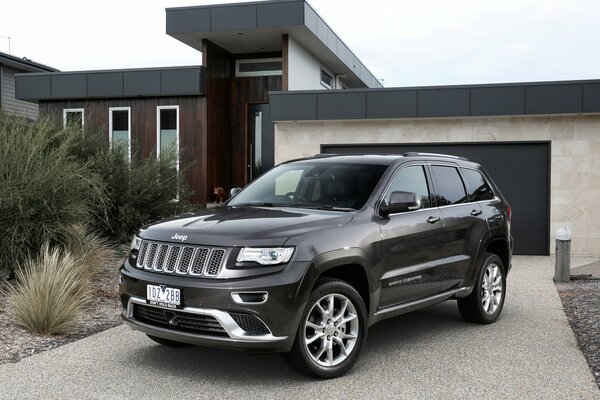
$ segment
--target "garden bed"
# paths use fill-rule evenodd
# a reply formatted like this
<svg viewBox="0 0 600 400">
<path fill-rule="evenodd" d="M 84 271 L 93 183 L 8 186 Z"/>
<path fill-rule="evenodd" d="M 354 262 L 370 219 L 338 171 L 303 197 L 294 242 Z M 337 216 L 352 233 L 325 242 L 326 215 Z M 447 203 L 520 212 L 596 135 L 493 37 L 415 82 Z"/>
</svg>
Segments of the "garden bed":
<svg viewBox="0 0 600 400">
<path fill-rule="evenodd" d="M 32 333 L 16 325 L 7 312 L 8 301 L 4 296 L 0 296 L 0 364 L 12 362 L 17 362 L 23 358 L 37 353 L 55 348 L 116 326 L 121 324 L 120 312 L 121 308 L 118 296 L 118 265 L 104 267 L 92 284 L 94 299 L 86 308 L 75 329 L 70 333 L 65 335 L 47 336 Z M 0 282 L 0 288 L 6 288 L 6 282 Z"/>
</svg>

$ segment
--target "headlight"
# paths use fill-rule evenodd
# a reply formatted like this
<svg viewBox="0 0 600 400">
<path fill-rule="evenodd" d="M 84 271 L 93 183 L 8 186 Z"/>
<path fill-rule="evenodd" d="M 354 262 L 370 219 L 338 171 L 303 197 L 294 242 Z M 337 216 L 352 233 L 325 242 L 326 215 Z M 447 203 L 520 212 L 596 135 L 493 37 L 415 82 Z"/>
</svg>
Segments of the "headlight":
<svg viewBox="0 0 600 400">
<path fill-rule="evenodd" d="M 237 262 L 254 262 L 263 265 L 274 265 L 286 263 L 290 260 L 295 249 L 291 247 L 286 248 L 242 248 L 239 253 L 237 258 Z"/>
<path fill-rule="evenodd" d="M 140 237 L 134 235 L 134 236 L 131 243 L 131 250 L 139 250 L 142 240 Z"/>
</svg>

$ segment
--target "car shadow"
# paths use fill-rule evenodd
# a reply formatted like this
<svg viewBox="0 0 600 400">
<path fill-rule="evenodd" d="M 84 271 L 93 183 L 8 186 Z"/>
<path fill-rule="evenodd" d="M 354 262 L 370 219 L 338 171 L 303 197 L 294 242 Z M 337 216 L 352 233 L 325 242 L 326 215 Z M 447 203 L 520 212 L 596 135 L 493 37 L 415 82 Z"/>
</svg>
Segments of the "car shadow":
<svg viewBox="0 0 600 400">
<path fill-rule="evenodd" d="M 154 343 L 148 339 L 146 346 L 139 347 L 126 355 L 131 363 L 142 369 L 161 366 L 161 370 L 177 379 L 187 378 L 197 380 L 199 376 L 206 381 L 216 380 L 229 382 L 236 385 L 261 386 L 272 384 L 299 384 L 313 380 L 295 372 L 281 355 L 249 352 L 193 346 L 181 348 L 172 348 Z M 427 332 L 429 340 L 435 340 L 436 335 L 446 335 L 453 330 L 464 329 L 465 322 L 460 317 L 455 302 L 450 301 L 381 322 L 369 328 L 367 345 L 357 366 L 345 376 L 351 379 L 352 375 L 373 364 L 377 365 L 377 359 L 387 353 L 390 349 L 401 350 L 403 346 L 412 346 L 419 341 L 423 332 Z"/>
</svg>

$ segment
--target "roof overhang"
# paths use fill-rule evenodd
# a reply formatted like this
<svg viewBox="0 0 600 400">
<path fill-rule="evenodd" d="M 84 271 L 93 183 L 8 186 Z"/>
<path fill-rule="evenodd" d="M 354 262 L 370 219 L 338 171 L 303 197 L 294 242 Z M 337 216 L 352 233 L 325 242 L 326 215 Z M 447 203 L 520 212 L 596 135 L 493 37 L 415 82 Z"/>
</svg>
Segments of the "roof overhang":
<svg viewBox="0 0 600 400">
<path fill-rule="evenodd" d="M 20 71 L 27 72 L 45 72 L 58 71 L 57 69 L 35 62 L 25 58 L 19 58 L 12 55 L 0 52 L 0 64 L 13 68 Z"/>
<path fill-rule="evenodd" d="M 375 77 L 322 19 L 305 0 L 272 0 L 257 2 L 226 4 L 203 6 L 170 8 L 166 9 L 166 30 L 167 34 L 202 52 L 202 40 L 208 39 L 233 54 L 264 53 L 280 52 L 282 48 L 282 35 L 286 33 L 324 63 L 337 75 L 345 75 L 345 80 L 357 87 L 374 88 L 383 87 Z"/>
</svg>

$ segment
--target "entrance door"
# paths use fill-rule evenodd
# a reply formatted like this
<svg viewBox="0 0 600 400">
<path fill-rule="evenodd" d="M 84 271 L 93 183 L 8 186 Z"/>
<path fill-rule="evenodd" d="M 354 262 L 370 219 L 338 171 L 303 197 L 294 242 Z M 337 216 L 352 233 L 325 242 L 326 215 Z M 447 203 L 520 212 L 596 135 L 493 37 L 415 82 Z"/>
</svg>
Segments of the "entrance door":
<svg viewBox="0 0 600 400">
<path fill-rule="evenodd" d="M 248 107 L 248 120 L 247 124 L 248 140 L 248 166 L 248 181 L 252 181 L 262 174 L 270 169 L 274 166 L 274 124 L 270 121 L 269 112 L 269 104 L 250 104 Z"/>
</svg>

